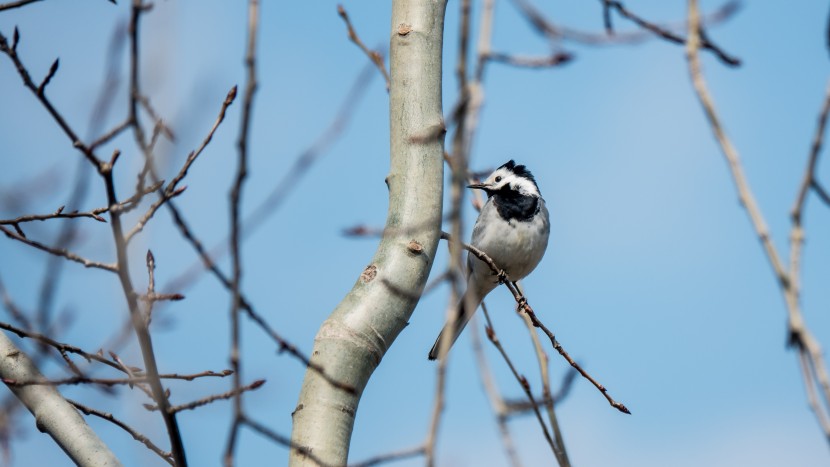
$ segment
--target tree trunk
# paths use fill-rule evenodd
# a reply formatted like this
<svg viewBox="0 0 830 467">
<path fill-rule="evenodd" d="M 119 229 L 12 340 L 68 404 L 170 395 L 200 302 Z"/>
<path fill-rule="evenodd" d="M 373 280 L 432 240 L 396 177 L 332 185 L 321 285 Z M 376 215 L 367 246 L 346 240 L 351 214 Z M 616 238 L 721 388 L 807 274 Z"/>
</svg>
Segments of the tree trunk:
<svg viewBox="0 0 830 467">
<path fill-rule="evenodd" d="M 441 103 L 442 49 L 444 14 L 447 0 L 394 0 L 392 11 L 390 57 L 391 79 L 390 98 L 391 165 L 387 180 L 390 202 L 385 231 L 372 261 L 364 270 L 354 287 L 322 325 L 316 336 L 311 361 L 336 380 L 354 387 L 354 395 L 335 387 L 313 369 L 307 370 L 293 419 L 291 466 L 317 465 L 315 459 L 331 465 L 346 465 L 351 435 L 360 397 L 371 375 L 394 340 L 405 326 L 418 302 L 431 268 L 441 232 L 443 179 L 443 141 L 445 132 Z M 306 448 L 314 459 L 310 459 L 296 447 Z"/>
</svg>

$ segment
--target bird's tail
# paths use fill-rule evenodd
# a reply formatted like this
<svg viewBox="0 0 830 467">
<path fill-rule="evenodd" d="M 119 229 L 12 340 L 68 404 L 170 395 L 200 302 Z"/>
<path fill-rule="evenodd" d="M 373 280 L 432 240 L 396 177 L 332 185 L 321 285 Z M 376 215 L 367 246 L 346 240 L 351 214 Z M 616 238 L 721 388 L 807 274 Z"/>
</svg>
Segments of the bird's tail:
<svg viewBox="0 0 830 467">
<path fill-rule="evenodd" d="M 456 308 L 456 313 L 455 318 L 447 322 L 439 334 L 428 355 L 428 360 L 436 360 L 441 352 L 441 348 L 445 339 L 451 339 L 449 343 L 450 348 L 458 338 L 480 304 L 481 300 L 475 297 L 468 296 L 471 290 L 468 286 L 467 292 L 462 298 Z"/>
</svg>

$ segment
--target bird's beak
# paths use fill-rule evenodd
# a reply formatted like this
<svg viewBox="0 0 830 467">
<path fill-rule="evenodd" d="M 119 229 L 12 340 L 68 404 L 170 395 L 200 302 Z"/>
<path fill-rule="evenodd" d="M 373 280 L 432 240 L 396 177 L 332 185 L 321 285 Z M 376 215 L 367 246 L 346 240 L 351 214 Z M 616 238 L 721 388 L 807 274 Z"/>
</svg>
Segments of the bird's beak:
<svg viewBox="0 0 830 467">
<path fill-rule="evenodd" d="M 476 184 L 471 184 L 467 186 L 468 188 L 475 189 L 481 189 L 486 191 L 489 187 L 490 186 L 484 183 L 478 183 Z"/>
</svg>

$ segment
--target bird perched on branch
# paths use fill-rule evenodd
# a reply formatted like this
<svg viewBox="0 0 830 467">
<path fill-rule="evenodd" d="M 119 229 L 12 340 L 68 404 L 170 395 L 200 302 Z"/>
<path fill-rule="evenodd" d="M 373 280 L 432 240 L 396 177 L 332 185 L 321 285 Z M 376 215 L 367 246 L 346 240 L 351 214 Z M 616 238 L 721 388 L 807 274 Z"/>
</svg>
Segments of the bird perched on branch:
<svg viewBox="0 0 830 467">
<path fill-rule="evenodd" d="M 467 187 L 484 190 L 488 198 L 481 211 L 473 229 L 471 245 L 485 253 L 514 282 L 522 279 L 532 272 L 542 259 L 547 247 L 550 229 L 549 214 L 533 176 L 524 165 L 517 165 L 511 159 L 492 173 L 484 182 L 471 185 Z M 429 353 L 430 361 L 438 358 L 444 340 L 449 339 L 449 347 L 454 343 L 486 295 L 499 284 L 500 278 L 489 265 L 472 254 L 468 254 L 467 267 L 467 288 L 458 305 L 455 317 L 446 323 Z"/>
</svg>

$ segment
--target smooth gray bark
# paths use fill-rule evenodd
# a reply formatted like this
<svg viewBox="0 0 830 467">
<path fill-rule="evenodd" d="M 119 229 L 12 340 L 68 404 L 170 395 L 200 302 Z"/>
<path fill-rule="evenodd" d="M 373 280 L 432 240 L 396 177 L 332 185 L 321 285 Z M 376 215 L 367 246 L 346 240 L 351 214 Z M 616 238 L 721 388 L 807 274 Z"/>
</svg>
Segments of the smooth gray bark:
<svg viewBox="0 0 830 467">
<path fill-rule="evenodd" d="M 392 11 L 390 57 L 391 80 L 390 97 L 391 165 L 387 181 L 390 202 L 385 231 L 374 257 L 351 290 L 322 325 L 315 339 L 311 360 L 333 378 L 356 388 L 355 395 L 334 387 L 313 370 L 307 370 L 293 420 L 290 466 L 318 465 L 318 460 L 329 465 L 345 465 L 357 408 L 363 389 L 388 348 L 407 323 L 418 301 L 429 274 L 440 237 L 443 184 L 443 142 L 445 130 L 442 114 L 441 93 L 443 25 L 446 0 L 394 0 Z M 303 453 L 298 447 L 307 449 L 313 459 Z"/>
<path fill-rule="evenodd" d="M 65 400 L 53 385 L 29 385 L 25 386 L 7 385 L 10 389 L 35 417 L 36 425 L 40 431 L 49 434 L 55 441 L 78 466 L 100 467 L 114 467 L 123 465 L 87 424 L 75 407 Z M 4 332 L 0 332 L 0 378 L 17 381 L 42 381 L 46 380 L 26 354 L 19 350 Z"/>
</svg>

